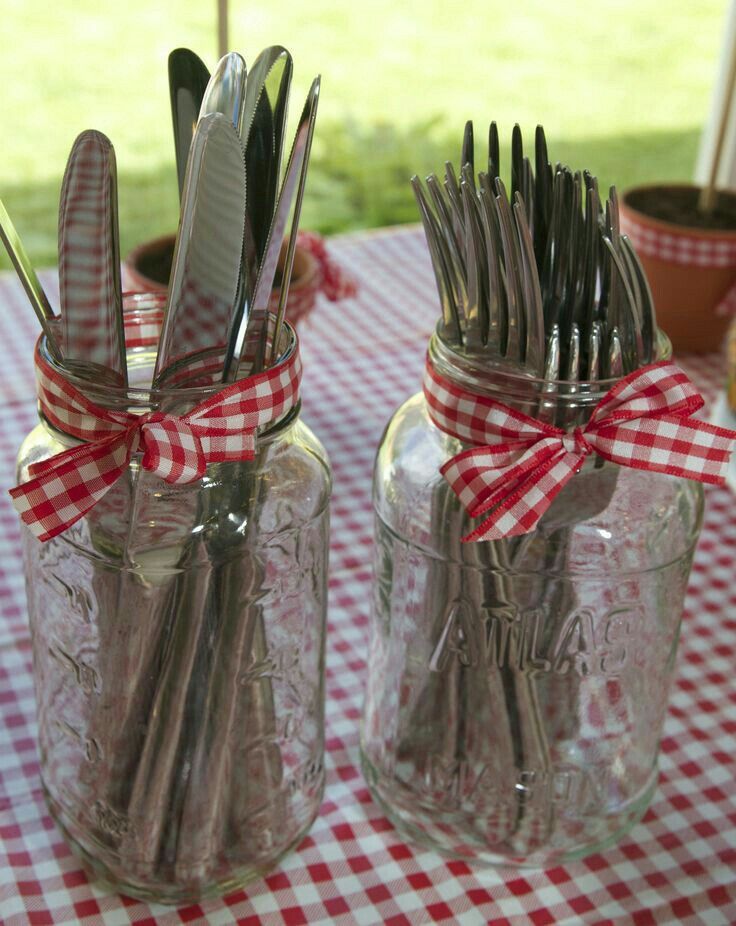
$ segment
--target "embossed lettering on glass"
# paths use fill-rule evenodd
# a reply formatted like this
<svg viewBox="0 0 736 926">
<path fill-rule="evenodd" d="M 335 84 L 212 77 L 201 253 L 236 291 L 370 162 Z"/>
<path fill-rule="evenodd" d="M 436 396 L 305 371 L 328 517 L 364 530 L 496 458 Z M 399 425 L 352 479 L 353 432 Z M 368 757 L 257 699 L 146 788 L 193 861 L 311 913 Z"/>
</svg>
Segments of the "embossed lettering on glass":
<svg viewBox="0 0 736 926">
<path fill-rule="evenodd" d="M 121 892 L 172 903 L 221 892 L 262 874 L 303 837 L 317 813 L 323 790 L 323 690 L 330 471 L 324 448 L 298 417 L 299 406 L 258 434 L 255 460 L 210 464 L 203 478 L 187 485 L 170 485 L 141 467 L 138 454 L 121 478 L 83 519 L 44 544 L 24 530 L 23 542 L 37 694 L 42 778 L 51 812 L 89 866 Z M 132 387 L 128 391 L 82 382 L 79 387 L 95 402 L 109 408 L 140 410 L 168 402 L 195 404 L 205 397 L 200 389 L 151 394 L 139 385 L 149 381 L 156 350 L 138 347 L 127 353 Z M 43 420 L 24 441 L 18 460 L 18 480 L 27 480 L 29 464 L 51 457 L 70 445 L 70 440 Z M 135 309 L 145 319 L 145 299 Z"/>
</svg>

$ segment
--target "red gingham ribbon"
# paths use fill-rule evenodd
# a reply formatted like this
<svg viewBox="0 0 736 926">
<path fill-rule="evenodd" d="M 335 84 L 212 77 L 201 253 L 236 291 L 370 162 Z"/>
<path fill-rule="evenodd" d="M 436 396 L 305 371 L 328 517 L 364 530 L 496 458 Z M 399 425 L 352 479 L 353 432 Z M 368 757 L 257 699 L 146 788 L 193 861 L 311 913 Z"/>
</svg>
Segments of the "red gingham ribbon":
<svg viewBox="0 0 736 926">
<path fill-rule="evenodd" d="M 656 259 L 665 260 L 687 266 L 712 267 L 736 267 L 736 240 L 733 236 L 721 238 L 715 236 L 699 238 L 690 235 L 666 231 L 662 229 L 650 227 L 639 222 L 627 212 L 621 219 L 621 231 L 628 235 L 636 252 Z"/>
<path fill-rule="evenodd" d="M 730 454 L 736 444 L 736 433 L 689 417 L 704 405 L 703 400 L 685 374 L 669 361 L 662 362 L 638 369 L 614 385 L 595 408 L 587 424 L 570 433 L 523 414 L 498 401 L 463 390 L 437 373 L 428 358 L 425 370 L 424 393 L 431 419 L 443 431 L 473 446 L 450 459 L 440 470 L 472 518 L 489 515 L 464 541 L 492 540 L 529 533 L 568 481 L 579 471 L 591 452 L 620 465 L 664 473 L 713 484 L 723 483 Z"/>
<path fill-rule="evenodd" d="M 621 215 L 621 231 L 628 235 L 637 253 L 658 260 L 667 261 L 687 267 L 712 268 L 733 268 L 736 275 L 736 241 L 732 238 L 719 238 L 715 236 L 704 238 L 698 238 L 685 234 L 668 232 L 658 228 L 652 228 L 637 221 L 629 212 Z M 736 283 L 727 289 L 714 311 L 717 316 L 726 316 L 736 314 Z"/>
<path fill-rule="evenodd" d="M 297 347 L 287 360 L 259 374 L 239 380 L 208 398 L 180 417 L 157 412 L 140 415 L 103 408 L 90 401 L 41 357 L 37 346 L 35 356 L 39 402 L 42 413 L 54 427 L 83 443 L 29 468 L 30 480 L 9 491 L 16 509 L 33 534 L 43 541 L 56 536 L 84 516 L 122 475 L 136 451 L 144 454 L 140 465 L 170 483 L 186 484 L 203 477 L 208 463 L 249 460 L 254 458 L 256 429 L 285 415 L 297 402 L 302 368 Z"/>
<path fill-rule="evenodd" d="M 332 259 L 323 238 L 315 232 L 300 230 L 297 235 L 297 243 L 310 253 L 316 260 L 318 264 L 320 277 L 318 285 L 320 290 L 330 302 L 334 302 L 355 296 L 358 288 L 355 278 L 339 264 Z"/>
</svg>

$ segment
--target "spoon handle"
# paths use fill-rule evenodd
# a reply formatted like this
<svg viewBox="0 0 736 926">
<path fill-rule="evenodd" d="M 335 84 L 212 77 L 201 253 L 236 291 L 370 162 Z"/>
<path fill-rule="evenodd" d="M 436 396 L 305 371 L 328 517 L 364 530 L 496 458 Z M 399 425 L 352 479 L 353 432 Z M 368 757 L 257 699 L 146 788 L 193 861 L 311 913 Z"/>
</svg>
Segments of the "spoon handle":
<svg viewBox="0 0 736 926">
<path fill-rule="evenodd" d="M 18 234 L 1 199 L 0 201 L 0 237 L 4 245 L 47 339 L 49 350 L 55 360 L 60 361 L 62 356 L 57 337 L 53 330 L 53 323 L 59 320 L 54 313 Z"/>
</svg>

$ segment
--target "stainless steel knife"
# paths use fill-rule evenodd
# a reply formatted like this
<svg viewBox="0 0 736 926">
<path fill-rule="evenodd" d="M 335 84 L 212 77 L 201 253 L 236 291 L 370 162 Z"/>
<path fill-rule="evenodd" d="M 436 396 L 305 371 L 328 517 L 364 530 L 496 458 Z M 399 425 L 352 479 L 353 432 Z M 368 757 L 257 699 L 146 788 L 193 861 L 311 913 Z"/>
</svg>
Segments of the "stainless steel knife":
<svg viewBox="0 0 736 926">
<path fill-rule="evenodd" d="M 262 262 L 273 217 L 279 185 L 282 153 L 293 65 L 290 53 L 281 46 L 271 46 L 262 51 L 256 59 L 248 77 L 241 128 L 241 137 L 246 155 L 246 168 L 251 194 L 248 205 L 248 214 L 255 244 L 255 257 L 258 268 Z"/>
<path fill-rule="evenodd" d="M 321 80 L 318 76 L 312 84 L 301 115 L 270 228 L 262 262 L 260 266 L 251 297 L 246 299 L 234 314 L 228 336 L 228 343 L 222 379 L 227 383 L 237 378 L 238 367 L 244 352 L 253 357 L 253 370 L 261 370 L 265 362 L 265 347 L 268 325 L 268 305 L 286 228 L 293 205 L 292 228 L 281 285 L 281 293 L 288 292 L 295 240 L 309 157 L 314 131 Z"/>
<path fill-rule="evenodd" d="M 222 343 L 232 312 L 240 277 L 246 195 L 246 183 L 243 152 L 239 137 L 230 119 L 220 112 L 201 116 L 195 131 L 187 167 L 179 228 L 174 252 L 167 304 L 160 339 L 153 386 L 161 384 L 173 364 L 185 364 L 205 350 Z"/>
<path fill-rule="evenodd" d="M 104 376 L 117 385 L 127 384 L 127 372 L 123 323 L 118 221 L 117 175 L 114 150 L 108 138 L 100 132 L 88 130 L 80 134 L 72 147 L 63 180 L 60 200 L 58 240 L 60 301 L 65 363 L 82 375 Z"/>
</svg>

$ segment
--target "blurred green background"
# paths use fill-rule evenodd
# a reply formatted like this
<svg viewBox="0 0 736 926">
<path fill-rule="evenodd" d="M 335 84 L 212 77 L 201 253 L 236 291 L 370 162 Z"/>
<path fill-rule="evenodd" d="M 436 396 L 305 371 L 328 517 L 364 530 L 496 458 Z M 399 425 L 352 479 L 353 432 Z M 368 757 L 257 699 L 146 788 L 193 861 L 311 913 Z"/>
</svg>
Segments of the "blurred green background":
<svg viewBox="0 0 736 926">
<path fill-rule="evenodd" d="M 690 178 L 716 72 L 726 9 L 725 0 L 573 0 L 557 5 L 541 0 L 502 4 L 488 0 L 453 3 L 383 0 L 360 3 L 315 0 L 299 5 L 281 0 L 248 4 L 230 0 L 230 45 L 251 62 L 261 47 L 279 42 L 291 50 L 295 63 L 291 112 L 298 115 L 313 75 L 323 74 L 319 118 L 302 225 L 328 233 L 418 220 L 408 181 L 412 174 L 440 170 L 447 158 L 457 164 L 464 120 L 475 119 L 478 163 L 486 156 L 483 142 L 489 121 L 494 118 L 508 143 L 514 122 L 519 122 L 529 143 L 538 122 L 546 127 L 551 158 L 597 173 L 603 186 L 615 182 L 619 188 L 650 180 Z M 124 253 L 137 243 L 176 228 L 178 204 L 171 133 L 166 62 L 169 51 L 180 44 L 194 48 L 212 69 L 216 59 L 216 0 L 125 1 L 76 0 L 73 4 L 0 0 L 3 39 L 0 54 L 2 141 L 0 148 L 0 193 L 37 267 L 55 264 L 58 195 L 66 158 L 76 135 L 87 127 L 108 133 L 116 148 L 120 183 L 121 246 Z"/>
</svg>

